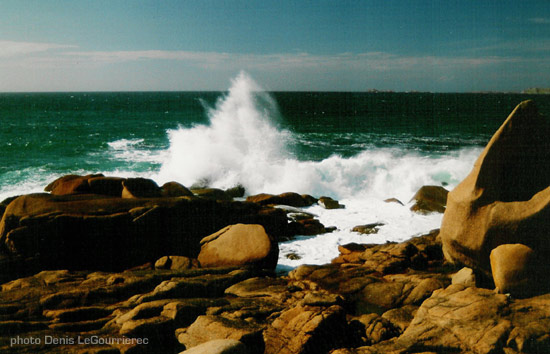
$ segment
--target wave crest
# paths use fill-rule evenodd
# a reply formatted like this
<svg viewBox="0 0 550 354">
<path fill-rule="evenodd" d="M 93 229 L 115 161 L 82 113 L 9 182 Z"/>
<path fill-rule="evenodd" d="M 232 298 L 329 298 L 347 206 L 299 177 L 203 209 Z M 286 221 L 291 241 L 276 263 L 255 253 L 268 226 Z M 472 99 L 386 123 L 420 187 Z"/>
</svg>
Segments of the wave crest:
<svg viewBox="0 0 550 354">
<path fill-rule="evenodd" d="M 274 166 L 278 165 L 289 156 L 286 148 L 290 133 L 276 128 L 273 122 L 278 116 L 278 110 L 275 101 L 266 93 L 245 73 L 241 72 L 233 82 L 228 94 L 219 100 L 214 108 L 208 109 L 209 125 L 199 125 L 189 128 L 182 127 L 168 131 L 170 145 L 167 159 L 160 168 L 159 179 L 166 180 L 173 179 L 188 185 L 200 180 L 208 180 L 213 187 L 230 187 L 239 183 L 252 190 L 260 188 L 264 177 L 269 175 Z"/>
<path fill-rule="evenodd" d="M 293 191 L 311 194 L 315 196 L 328 195 L 338 198 L 372 197 L 381 198 L 395 197 L 408 200 L 421 185 L 433 184 L 454 186 L 467 174 L 481 149 L 471 148 L 430 156 L 418 152 L 394 148 L 367 148 L 353 157 L 342 157 L 335 154 L 321 161 L 302 161 L 294 158 L 289 148 L 295 138 L 287 131 L 277 128 L 275 122 L 280 118 L 276 103 L 268 93 L 264 92 L 244 71 L 234 79 L 228 93 L 218 101 L 215 107 L 207 109 L 209 123 L 188 128 L 183 127 L 168 131 L 170 145 L 167 156 L 162 165 L 158 178 L 162 181 L 175 180 L 188 186 L 198 181 L 207 181 L 211 187 L 227 188 L 239 184 L 243 185 L 249 194 Z"/>
</svg>

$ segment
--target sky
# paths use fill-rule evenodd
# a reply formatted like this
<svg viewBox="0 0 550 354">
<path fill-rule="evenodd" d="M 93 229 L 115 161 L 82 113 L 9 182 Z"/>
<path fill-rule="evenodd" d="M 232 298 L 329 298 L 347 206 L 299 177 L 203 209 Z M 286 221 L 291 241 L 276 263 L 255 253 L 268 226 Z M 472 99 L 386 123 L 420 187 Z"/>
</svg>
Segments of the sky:
<svg viewBox="0 0 550 354">
<path fill-rule="evenodd" d="M 240 71 L 246 71 L 267 91 L 365 91 L 371 89 L 402 91 L 464 92 L 481 91 L 521 91 L 530 87 L 550 87 L 550 1 L 418 0 L 311 1 L 269 0 L 253 1 L 217 0 L 0 0 L 0 92 L 55 91 L 174 91 L 225 90 Z"/>
</svg>

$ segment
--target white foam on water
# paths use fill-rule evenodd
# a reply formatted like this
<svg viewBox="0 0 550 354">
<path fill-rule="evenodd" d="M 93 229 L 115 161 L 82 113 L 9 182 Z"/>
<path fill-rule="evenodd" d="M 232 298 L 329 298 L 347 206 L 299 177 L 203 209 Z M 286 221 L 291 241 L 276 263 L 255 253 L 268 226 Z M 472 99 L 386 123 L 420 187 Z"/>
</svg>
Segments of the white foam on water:
<svg viewBox="0 0 550 354">
<path fill-rule="evenodd" d="M 0 202 L 7 198 L 25 194 L 38 193 L 42 193 L 47 185 L 61 176 L 48 171 L 43 168 L 38 168 L 30 167 L 25 169 L 16 171 L 11 171 L 2 177 L 9 182 L 2 186 L 0 186 Z M 83 170 L 79 170 L 71 173 L 80 174 L 86 174 L 87 172 Z M 14 183 L 9 183 L 11 180 Z"/>
<path fill-rule="evenodd" d="M 167 159 L 163 164 L 157 178 L 162 181 L 175 180 L 187 186 L 201 180 L 207 180 L 214 187 L 231 187 L 241 183 L 250 190 L 260 190 L 264 184 L 277 179 L 276 173 L 279 166 L 285 163 L 286 151 L 286 142 L 290 135 L 288 132 L 276 129 L 272 122 L 277 114 L 276 104 L 268 94 L 264 93 L 248 75 L 242 73 L 234 80 L 228 95 L 218 101 L 215 108 L 209 110 L 210 124 L 168 131 L 170 146 Z"/>
<path fill-rule="evenodd" d="M 353 242 L 358 243 L 384 243 L 388 241 L 400 242 L 440 227 L 442 214 L 437 213 L 422 215 L 410 211 L 411 199 L 418 189 L 425 185 L 439 185 L 443 182 L 448 183 L 447 188 L 452 189 L 468 174 L 481 149 L 471 148 L 437 157 L 420 156 L 416 153 L 408 153 L 391 150 L 370 150 L 348 159 L 334 156 L 317 163 L 311 163 L 311 168 L 316 172 L 311 174 L 316 184 L 311 192 L 316 196 L 327 195 L 338 198 L 346 207 L 343 209 L 327 210 L 319 206 L 304 209 L 319 216 L 318 220 L 326 226 L 336 226 L 338 231 L 314 237 L 305 237 L 280 244 L 279 266 L 295 267 L 301 264 L 327 264 L 339 254 L 337 246 Z M 372 223 L 383 223 L 377 234 L 363 235 L 351 231 L 353 227 Z M 406 205 L 383 202 L 389 198 L 396 198 Z M 301 257 L 298 261 L 286 258 L 290 253 Z"/>
<path fill-rule="evenodd" d="M 166 159 L 167 150 L 163 150 L 151 149 L 151 146 L 146 145 L 144 139 L 137 138 L 133 139 L 121 139 L 107 143 L 110 150 L 107 155 L 109 159 L 127 162 L 138 163 L 157 163 Z"/>
<path fill-rule="evenodd" d="M 143 143 L 145 139 L 137 138 L 135 139 L 121 139 L 111 142 L 107 143 L 109 147 L 110 147 L 115 150 L 124 150 L 131 146 Z"/>
<path fill-rule="evenodd" d="M 232 83 L 227 95 L 218 101 L 215 107 L 208 110 L 209 124 L 187 128 L 183 127 L 168 131 L 170 145 L 158 174 L 153 177 L 162 182 L 174 180 L 188 186 L 198 181 L 208 181 L 212 187 L 227 188 L 240 184 L 246 188 L 248 194 L 265 193 L 280 193 L 290 191 L 311 194 L 315 196 L 327 195 L 337 198 L 364 198 L 374 196 L 381 198 L 395 197 L 409 200 L 417 189 L 426 184 L 456 184 L 466 175 L 479 152 L 480 148 L 470 148 L 432 156 L 428 156 L 416 151 L 407 151 L 397 148 L 369 148 L 350 158 L 333 155 L 321 161 L 301 161 L 295 158 L 288 147 L 293 138 L 292 133 L 277 128 L 274 122 L 279 119 L 276 103 L 245 73 L 241 73 Z"/>
<path fill-rule="evenodd" d="M 401 148 L 373 148 L 367 143 L 363 151 L 351 157 L 343 157 L 335 154 L 321 161 L 303 161 L 296 159 L 288 147 L 295 138 L 290 132 L 277 128 L 279 116 L 276 102 L 245 73 L 241 73 L 233 81 L 228 93 L 217 102 L 215 107 L 207 109 L 209 124 L 181 127 L 167 132 L 170 144 L 167 150 L 150 149 L 142 139 L 122 139 L 107 143 L 111 159 L 124 161 L 161 163 L 159 171 L 134 171 L 125 167 L 104 172 L 105 175 L 151 178 L 160 184 L 169 181 L 176 181 L 188 186 L 198 181 L 207 181 L 211 187 L 228 188 L 240 184 L 244 186 L 248 194 L 294 192 L 311 194 L 316 197 L 331 196 L 346 205 L 346 209 L 326 210 L 316 205 L 305 210 L 317 214 L 324 226 L 337 226 L 337 232 L 311 237 L 301 237 L 280 244 L 279 267 L 295 267 L 301 264 L 325 264 L 338 255 L 337 246 L 351 242 L 364 243 L 383 243 L 389 241 L 402 241 L 440 226 L 442 214 L 420 215 L 411 212 L 409 200 L 422 185 L 446 185 L 450 190 L 467 175 L 482 148 L 469 148 L 431 155 Z M 15 195 L 42 191 L 44 186 L 60 176 L 46 171 L 20 171 L 21 175 L 9 179 L 22 182 L 0 188 L 0 199 Z M 360 235 L 351 231 L 354 226 L 376 222 L 383 223 L 376 235 Z M 397 198 L 407 205 L 383 202 L 388 198 Z M 69 171 L 78 174 L 96 173 L 102 171 Z M 302 258 L 294 261 L 286 256 L 293 253 Z"/>
<path fill-rule="evenodd" d="M 343 209 L 327 210 L 319 206 L 313 206 L 304 210 L 317 214 L 320 221 L 326 226 L 337 226 L 337 231 L 313 237 L 299 237 L 294 240 L 284 242 L 279 244 L 280 251 L 279 266 L 293 268 L 302 264 L 326 264 L 339 255 L 338 246 L 350 243 L 369 244 L 381 244 L 389 241 L 400 242 L 422 234 L 440 226 L 442 214 L 434 213 L 426 215 L 417 214 L 410 211 L 410 204 L 402 205 L 395 203 L 387 203 L 377 198 L 372 197 L 363 199 L 344 199 L 340 201 L 347 207 Z M 361 234 L 351 231 L 353 227 L 373 223 L 381 223 L 376 234 Z M 288 259 L 289 255 L 301 257 L 299 259 Z"/>
<path fill-rule="evenodd" d="M 9 185 L 4 187 L 0 189 L 0 202 L 10 197 L 26 194 L 37 193 L 43 192 L 44 188 L 50 181 L 46 182 L 46 179 L 41 178 L 37 180 L 31 180 L 20 183 L 16 185 Z"/>
<path fill-rule="evenodd" d="M 311 207 L 306 210 L 319 215 L 319 220 L 326 226 L 335 226 L 339 229 L 333 233 L 312 237 L 300 237 L 280 245 L 280 266 L 294 267 L 303 263 L 318 264 L 327 263 L 339 254 L 336 246 L 352 242 L 365 243 L 383 243 L 389 241 L 402 241 L 440 226 L 442 214 L 418 215 L 409 210 L 410 205 L 401 206 L 395 203 L 384 203 L 384 199 L 395 197 L 407 204 L 416 191 L 424 185 L 447 185 L 451 189 L 466 176 L 480 152 L 481 148 L 466 148 L 461 150 L 429 156 L 416 151 L 408 151 L 397 148 L 369 148 L 352 157 L 346 158 L 336 155 L 331 156 L 321 161 L 301 161 L 293 157 L 287 146 L 293 137 L 289 132 L 278 129 L 274 123 L 279 118 L 275 102 L 245 73 L 241 73 L 233 82 L 226 96 L 219 100 L 214 108 L 208 110 L 209 124 L 168 131 L 170 146 L 158 175 L 153 178 L 162 182 L 174 180 L 188 186 L 198 181 L 207 181 L 211 187 L 227 188 L 239 184 L 243 185 L 249 195 L 260 193 L 276 194 L 291 191 L 310 194 L 317 197 L 325 195 L 338 199 L 346 205 L 346 209 L 326 210 L 318 206 Z M 355 226 L 374 222 L 384 223 L 377 235 L 360 235 L 350 230 Z M 285 256 L 291 253 L 301 256 L 301 260 L 291 260 Z"/>
</svg>

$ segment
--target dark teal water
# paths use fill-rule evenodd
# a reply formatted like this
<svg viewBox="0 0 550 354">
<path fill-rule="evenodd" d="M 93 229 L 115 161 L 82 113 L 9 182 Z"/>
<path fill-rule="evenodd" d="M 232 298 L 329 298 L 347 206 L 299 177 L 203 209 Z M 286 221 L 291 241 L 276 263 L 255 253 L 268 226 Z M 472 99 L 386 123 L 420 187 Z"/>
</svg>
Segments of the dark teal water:
<svg viewBox="0 0 550 354">
<path fill-rule="evenodd" d="M 215 107 L 216 101 L 228 94 L 217 92 L 138 92 L 134 93 L 32 93 L 0 94 L 0 197 L 36 189 L 56 176 L 69 173 L 104 172 L 114 174 L 154 175 L 162 167 L 170 144 L 167 131 L 209 124 L 209 108 Z M 543 113 L 550 116 L 550 96 L 536 96 L 513 94 L 443 94 L 421 93 L 334 93 L 277 92 L 270 94 L 279 107 L 279 112 L 268 112 L 276 127 L 291 132 L 291 139 L 287 142 L 289 151 L 297 161 L 320 161 L 336 154 L 344 158 L 350 158 L 365 151 L 388 148 L 428 155 L 441 155 L 469 147 L 482 147 L 517 104 L 526 99 L 534 99 Z"/>
<path fill-rule="evenodd" d="M 541 112 L 550 114 L 550 96 L 541 96 L 509 94 L 387 93 L 276 93 L 274 96 L 279 104 L 282 114 L 292 131 L 298 134 L 304 143 L 300 151 L 309 157 L 324 158 L 334 150 L 345 156 L 351 156 L 365 148 L 378 147 L 397 147 L 427 152 L 439 152 L 462 148 L 468 146 L 483 146 L 518 103 L 531 98 L 536 101 Z M 330 147 L 322 149 L 323 142 L 327 142 Z"/>
</svg>

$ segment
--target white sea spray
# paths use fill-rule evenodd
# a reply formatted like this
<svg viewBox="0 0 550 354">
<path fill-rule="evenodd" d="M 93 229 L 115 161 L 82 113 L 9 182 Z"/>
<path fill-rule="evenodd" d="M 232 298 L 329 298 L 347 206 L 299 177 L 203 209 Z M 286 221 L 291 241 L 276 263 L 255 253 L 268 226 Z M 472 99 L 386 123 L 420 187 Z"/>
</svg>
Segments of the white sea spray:
<svg viewBox="0 0 550 354">
<path fill-rule="evenodd" d="M 310 150 L 319 147 L 325 150 L 335 141 L 314 130 L 296 133 L 280 128 L 279 123 L 282 119 L 274 99 L 246 74 L 241 72 L 233 81 L 230 89 L 212 106 L 204 104 L 207 123 L 183 126 L 167 130 L 168 147 L 131 133 L 103 143 L 104 148 L 89 152 L 84 158 L 95 163 L 99 170 L 63 169 L 67 163 L 63 160 L 60 167 L 34 167 L 10 171 L 3 175 L 4 184 L 0 190 L 0 200 L 15 195 L 42 191 L 44 186 L 64 173 L 86 174 L 97 173 L 113 176 L 152 178 L 160 184 L 170 181 L 176 181 L 188 186 L 198 181 L 206 181 L 211 187 L 228 188 L 240 184 L 245 187 L 247 194 L 294 192 L 333 197 L 346 205 L 346 209 L 326 210 L 317 205 L 306 209 L 314 213 L 325 226 L 336 226 L 337 230 L 333 233 L 312 237 L 299 236 L 294 241 L 280 243 L 280 267 L 292 267 L 306 263 L 318 264 L 327 263 L 339 254 L 336 246 L 352 242 L 363 243 L 381 243 L 389 241 L 402 241 L 440 226 L 441 214 L 419 215 L 409 211 L 411 197 L 422 185 L 445 185 L 450 190 L 463 179 L 470 170 L 481 149 L 471 144 L 459 149 L 431 152 L 414 148 L 419 141 L 406 142 L 407 134 L 394 135 L 388 132 L 382 147 L 378 147 L 368 131 L 353 132 L 352 127 L 338 136 L 352 142 L 354 154 L 340 155 L 335 148 L 334 153 L 318 160 L 292 150 L 297 145 L 307 145 Z M 376 235 L 360 235 L 351 231 L 354 226 L 374 222 L 383 224 Z M 424 146 L 450 136 L 418 138 Z M 397 198 L 406 205 L 383 202 L 388 198 Z M 287 258 L 291 253 L 301 258 L 297 260 Z"/>
<path fill-rule="evenodd" d="M 306 263 L 322 264 L 327 263 L 339 254 L 336 246 L 350 242 L 369 243 L 381 243 L 389 241 L 401 241 L 438 227 L 441 221 L 441 214 L 419 215 L 409 211 L 409 205 L 402 206 L 395 203 L 385 203 L 383 199 L 396 198 L 407 204 L 416 191 L 424 185 L 446 185 L 450 190 L 466 176 L 481 148 L 467 148 L 442 154 L 427 155 L 417 151 L 408 151 L 401 148 L 368 148 L 352 157 L 343 157 L 335 154 L 320 161 L 300 161 L 292 155 L 288 145 L 293 139 L 292 133 L 277 128 L 278 111 L 275 103 L 246 73 L 241 73 L 234 81 L 226 96 L 221 99 L 214 108 L 208 110 L 209 124 L 168 131 L 171 146 L 156 178 L 162 181 L 175 180 L 186 185 L 199 181 L 208 181 L 211 187 L 227 188 L 239 184 L 246 188 L 247 194 L 268 193 L 276 194 L 289 191 L 311 194 L 316 197 L 326 195 L 340 200 L 347 208 L 338 210 L 325 210 L 318 206 L 306 209 L 318 215 L 320 220 L 326 226 L 337 226 L 336 232 L 314 237 L 301 237 L 281 244 L 279 265 L 291 267 Z M 353 226 L 374 222 L 384 223 L 378 234 L 366 236 L 351 232 Z M 301 259 L 295 261 L 286 257 L 290 254 L 298 255 Z"/>
</svg>

